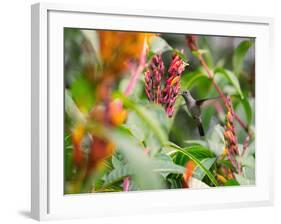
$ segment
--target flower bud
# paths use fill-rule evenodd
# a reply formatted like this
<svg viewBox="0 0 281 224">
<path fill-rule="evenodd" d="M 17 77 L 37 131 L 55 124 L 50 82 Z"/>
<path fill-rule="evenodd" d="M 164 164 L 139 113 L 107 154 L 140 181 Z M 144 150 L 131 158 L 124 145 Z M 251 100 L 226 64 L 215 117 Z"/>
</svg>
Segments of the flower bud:
<svg viewBox="0 0 281 224">
<path fill-rule="evenodd" d="M 233 122 L 234 120 L 234 113 L 231 100 L 230 101 L 230 97 L 227 97 L 227 105 L 226 103 L 227 112 L 225 122 L 226 123 L 225 126 L 224 136 L 225 142 L 225 149 L 228 155 L 230 161 L 235 168 L 237 168 L 237 169 L 239 173 L 239 165 L 235 158 L 238 154 L 239 155 L 237 138 Z"/>
<path fill-rule="evenodd" d="M 174 108 L 176 100 L 176 98 L 180 90 L 180 82 L 181 76 L 187 64 L 179 57 L 176 53 L 173 57 L 172 61 L 168 70 L 169 75 L 170 75 L 168 79 L 166 80 L 165 87 L 162 93 L 162 101 L 161 99 L 162 104 L 164 104 L 166 112 L 169 117 L 173 117 L 172 116 L 174 112 Z"/>
<path fill-rule="evenodd" d="M 161 56 L 159 55 L 154 55 L 152 59 L 151 60 L 150 64 L 146 71 L 144 75 L 145 77 L 145 91 L 149 101 L 155 102 L 156 103 L 160 103 L 161 93 L 161 82 L 162 78 L 164 75 L 164 64 Z"/>
</svg>

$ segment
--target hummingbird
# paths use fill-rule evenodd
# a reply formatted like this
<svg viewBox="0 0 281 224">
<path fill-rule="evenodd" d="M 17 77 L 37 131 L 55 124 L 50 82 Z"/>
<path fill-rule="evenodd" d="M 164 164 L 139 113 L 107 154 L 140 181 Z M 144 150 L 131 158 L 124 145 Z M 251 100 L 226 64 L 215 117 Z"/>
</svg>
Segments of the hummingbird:
<svg viewBox="0 0 281 224">
<path fill-rule="evenodd" d="M 204 127 L 203 129 L 201 114 L 201 108 L 202 104 L 208 101 L 217 99 L 221 97 L 217 97 L 208 99 L 202 99 L 198 100 L 194 99 L 189 90 L 186 90 L 180 93 L 180 95 L 184 98 L 185 102 L 185 104 L 192 117 L 196 122 L 198 127 L 198 129 L 200 136 L 205 136 Z"/>
</svg>

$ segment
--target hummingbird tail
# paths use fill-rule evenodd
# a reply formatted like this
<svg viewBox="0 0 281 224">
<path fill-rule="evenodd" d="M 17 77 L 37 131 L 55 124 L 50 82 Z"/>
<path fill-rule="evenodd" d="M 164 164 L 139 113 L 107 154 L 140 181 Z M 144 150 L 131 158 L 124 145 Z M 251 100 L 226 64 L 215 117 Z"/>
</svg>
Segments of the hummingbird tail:
<svg viewBox="0 0 281 224">
<path fill-rule="evenodd" d="M 205 136 L 204 130 L 201 122 L 198 122 L 198 128 L 200 136 Z"/>
</svg>

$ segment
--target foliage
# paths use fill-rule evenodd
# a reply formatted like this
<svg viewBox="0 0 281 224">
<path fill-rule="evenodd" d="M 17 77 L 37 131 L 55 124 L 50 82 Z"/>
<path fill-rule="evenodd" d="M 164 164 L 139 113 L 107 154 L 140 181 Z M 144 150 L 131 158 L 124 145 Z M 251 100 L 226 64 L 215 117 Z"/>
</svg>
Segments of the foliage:
<svg viewBox="0 0 281 224">
<path fill-rule="evenodd" d="M 253 49 L 255 40 L 247 38 L 196 36 L 189 40 L 187 35 L 156 34 L 146 33 L 85 30 L 65 28 L 65 133 L 64 144 L 65 194 L 89 192 L 107 192 L 162 189 L 250 185 L 255 184 L 255 166 L 254 115 L 255 89 L 253 64 L 254 60 Z M 179 93 L 188 89 L 195 99 L 217 98 L 213 100 L 205 100 L 210 103 L 202 106 L 201 122 L 206 132 L 206 136 L 199 136 L 196 121 Z M 173 107 L 173 113 L 167 113 L 166 101 L 161 96 L 157 101 L 149 100 L 146 93 L 148 80 L 160 97 L 165 86 L 165 92 L 173 90 L 173 97 L 169 99 Z M 226 138 L 226 130 L 234 134 L 238 141 L 232 141 L 238 151 L 233 158 L 240 168 L 233 165 L 227 146 L 232 136 Z M 154 58 L 161 59 L 161 76 L 156 85 L 152 75 L 159 75 L 157 68 L 158 64 L 153 62 Z M 227 117 L 229 106 L 221 95 L 229 97 L 233 114 Z M 219 44 L 223 40 L 235 43 L 236 47 L 230 46 L 224 47 Z M 148 68 L 152 70 L 154 74 L 145 75 Z"/>
</svg>

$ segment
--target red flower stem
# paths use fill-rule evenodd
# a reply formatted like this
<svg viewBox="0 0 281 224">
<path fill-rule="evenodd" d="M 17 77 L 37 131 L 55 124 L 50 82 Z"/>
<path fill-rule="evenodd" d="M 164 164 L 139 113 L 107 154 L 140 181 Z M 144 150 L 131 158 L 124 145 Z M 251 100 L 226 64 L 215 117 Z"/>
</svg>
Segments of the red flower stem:
<svg viewBox="0 0 281 224">
<path fill-rule="evenodd" d="M 197 45 L 193 44 L 193 49 L 190 50 L 196 51 L 198 55 L 198 59 L 200 63 L 201 64 L 208 75 L 208 77 L 212 82 L 216 90 L 220 96 L 223 100 L 225 105 L 227 105 L 228 104 L 227 99 L 225 95 L 218 85 L 217 84 L 214 79 L 214 75 L 212 71 L 210 69 L 202 55 L 203 54 L 199 52 Z M 252 138 L 252 134 L 250 132 L 248 127 L 236 113 L 234 111 L 234 116 L 237 121 L 245 131 L 247 134 L 248 132 L 249 137 Z"/>
<path fill-rule="evenodd" d="M 133 68 L 132 70 L 132 74 L 129 82 L 124 93 L 126 95 L 124 96 L 129 96 L 132 92 L 134 88 L 135 87 L 139 77 L 141 73 L 144 69 L 145 68 L 146 50 L 147 46 L 146 45 L 146 37 L 144 40 L 143 48 L 141 54 L 140 61 L 139 59 L 139 64 L 138 66 Z"/>
</svg>

